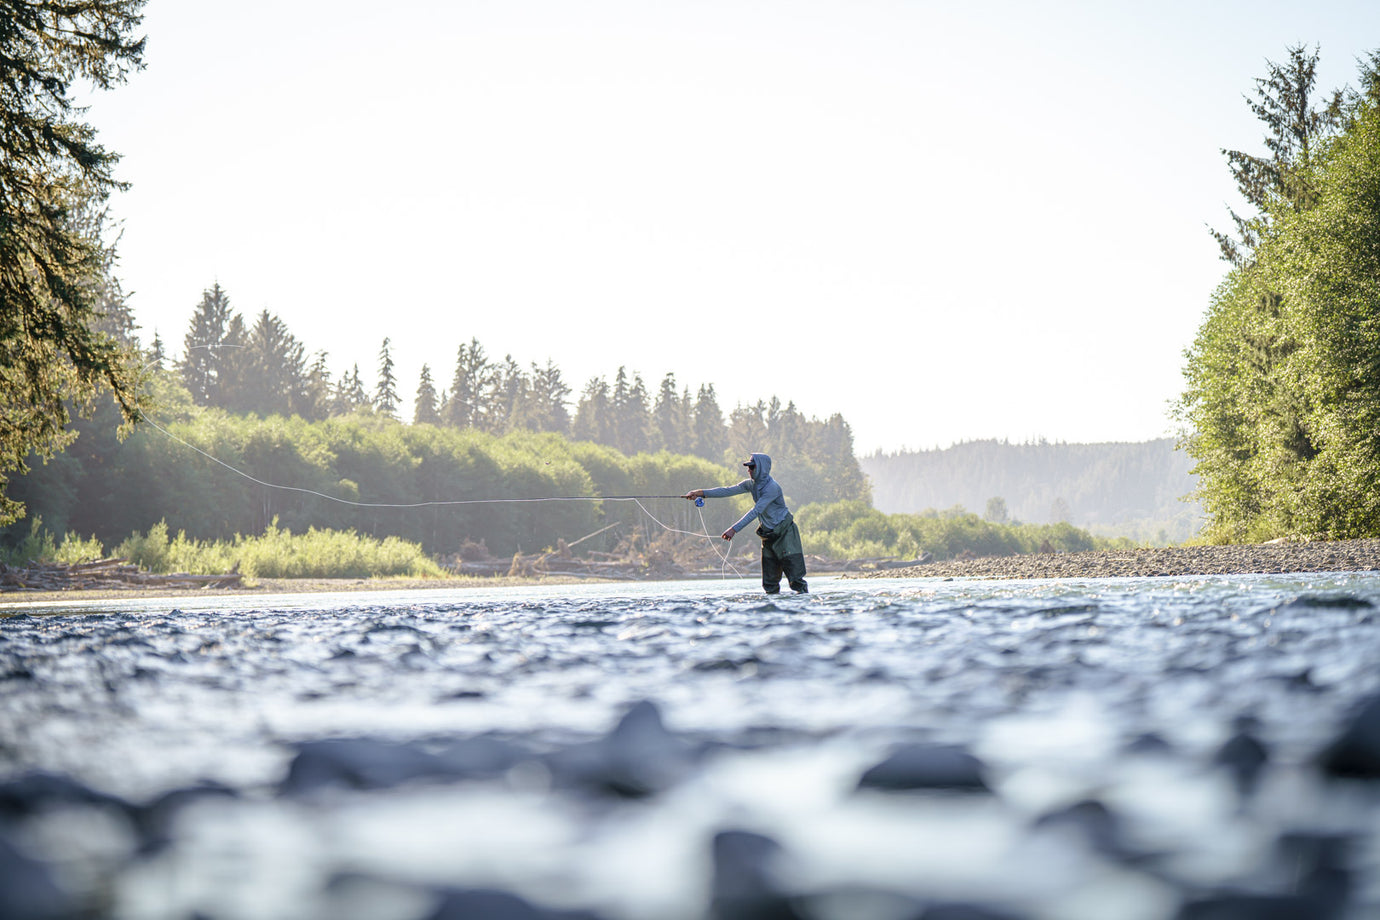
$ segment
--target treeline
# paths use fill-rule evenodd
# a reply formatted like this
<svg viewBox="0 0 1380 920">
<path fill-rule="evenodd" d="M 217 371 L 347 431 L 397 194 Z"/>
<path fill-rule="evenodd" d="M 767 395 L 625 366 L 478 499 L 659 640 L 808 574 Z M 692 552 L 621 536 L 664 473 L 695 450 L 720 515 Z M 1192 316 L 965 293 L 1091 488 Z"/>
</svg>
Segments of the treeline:
<svg viewBox="0 0 1380 920">
<path fill-rule="evenodd" d="M 217 284 L 205 291 L 191 318 L 175 370 L 196 405 L 238 414 L 298 416 L 310 422 L 349 416 L 361 411 L 455 430 L 472 429 L 498 435 L 516 431 L 548 432 L 612 447 L 627 455 L 660 451 L 700 457 L 715 462 L 754 450 L 808 458 L 811 477 L 828 479 L 817 487 L 857 492 L 867 487 L 854 457 L 851 429 L 840 414 L 824 420 L 805 417 L 791 401 L 784 405 L 775 397 L 724 413 L 712 383 L 692 388 L 678 384 L 673 372 L 665 375 L 652 395 L 640 374 L 620 366 L 612 378 L 590 378 L 576 397 L 555 362 L 524 366 L 510 355 L 494 361 L 477 339 L 458 345 L 448 384 L 438 380 L 429 365 L 423 365 L 408 413 L 394 371 L 391 340 L 382 341 L 374 386 L 367 386 L 357 364 L 333 377 L 323 351 L 308 358 L 306 347 L 277 316 L 264 309 L 251 326 L 232 306 L 227 292 Z M 162 345 L 155 343 L 154 360 L 162 361 Z"/>
<path fill-rule="evenodd" d="M 296 534 L 314 528 L 354 531 L 374 537 L 394 536 L 417 543 L 434 555 L 451 555 L 468 543 L 483 543 L 492 553 L 530 552 L 579 538 L 616 522 L 608 543 L 639 529 L 661 529 L 631 502 L 562 501 L 508 502 L 503 500 L 682 494 L 692 488 L 733 482 L 744 475 L 736 463 L 662 451 L 627 455 L 614 448 L 553 433 L 514 429 L 503 434 L 426 424 L 407 425 L 372 410 L 316 422 L 299 417 L 240 415 L 196 406 L 174 376 L 156 377 L 152 400 L 159 406 L 157 427 L 141 425 L 123 442 L 116 437 L 113 409 L 77 423 L 79 437 L 66 451 L 11 482 L 11 492 L 53 532 L 95 536 L 108 546 L 163 521 L 192 540 L 225 540 L 264 532 L 274 522 Z M 838 476 L 823 460 L 792 451 L 777 461 L 792 503 L 868 499 L 860 477 Z M 666 525 L 700 532 L 698 508 L 680 499 L 643 502 Z M 25 537 L 29 525 L 16 522 L 2 537 L 11 546 Z M 759 434 L 763 442 L 786 437 L 778 418 Z"/>
<path fill-rule="evenodd" d="M 746 497 L 710 502 L 703 510 L 677 497 L 694 487 L 736 481 L 743 474 L 734 457 L 728 464 L 664 452 L 625 455 L 613 448 L 548 432 L 512 431 L 502 434 L 424 424 L 407 425 L 374 411 L 314 422 L 297 417 L 238 415 L 196 406 L 173 374 L 157 376 L 154 395 L 163 415 L 157 428 L 142 424 L 123 442 L 115 436 L 113 406 L 78 424 L 79 436 L 69 449 L 14 482 L 16 497 L 30 505 L 30 518 L 0 533 L 0 559 L 22 562 L 32 553 L 73 561 L 110 550 L 157 571 L 228 571 L 232 565 L 249 576 L 436 573 L 432 561 L 470 555 L 503 557 L 577 543 L 578 553 L 649 545 L 670 530 L 705 535 L 705 556 L 720 550 L 717 534 L 749 505 Z M 783 455 L 775 465 L 803 528 L 807 553 L 832 558 L 935 557 L 1077 550 L 1112 545 L 1068 524 L 1040 525 L 986 520 L 961 510 L 889 515 L 874 509 L 867 495 L 840 490 L 804 475 L 793 456 Z M 625 502 L 622 496 L 667 496 Z"/>
<path fill-rule="evenodd" d="M 1077 552 L 1134 546 L 1131 539 L 1098 537 L 1069 523 L 1035 524 L 989 520 L 959 508 L 914 514 L 881 512 L 861 502 L 842 502 L 826 505 L 806 505 L 796 516 L 809 539 L 811 552 L 831 558 L 858 559 L 892 556 L 913 560 L 925 554 L 937 561 L 974 556 L 1000 556 L 1026 553 Z"/>
<path fill-rule="evenodd" d="M 388 340 L 380 351 L 380 383 L 370 397 L 356 368 L 333 380 L 321 353 L 308 363 L 303 344 L 266 310 L 249 326 L 217 284 L 205 292 L 188 329 L 183 358 L 169 365 L 160 340 L 149 346 L 139 409 L 144 420 L 126 442 L 117 436 L 121 418 L 109 405 L 70 425 L 76 440 L 47 463 L 31 456 L 28 471 L 11 479 L 6 492 L 56 534 L 94 535 L 109 545 L 163 521 L 192 539 L 221 540 L 264 532 L 277 517 L 294 533 L 314 526 L 404 537 L 444 556 L 465 541 L 486 541 L 487 549 L 504 554 L 552 545 L 559 536 L 572 540 L 610 520 L 647 525 L 637 508 L 571 504 L 538 508 L 503 504 L 407 507 L 436 502 L 620 494 L 674 494 L 743 477 L 738 462 L 754 449 L 775 455 L 793 503 L 870 499 L 867 483 L 853 452 L 852 431 L 840 415 L 817 421 L 775 398 L 722 413 L 712 385 L 700 386 L 695 397 L 669 373 L 652 399 L 639 375 L 619 369 L 612 384 L 592 379 L 571 412 L 568 389 L 554 363 L 524 371 L 511 356 L 495 364 L 476 340 L 460 346 L 450 388 L 440 393 L 423 367 L 411 425 L 400 421 Z M 141 350 L 133 315 L 122 295 L 106 304 L 105 331 L 131 349 Z M 0 549 L 26 539 L 28 524 L 20 518 L 0 532 Z"/>
<path fill-rule="evenodd" d="M 1187 451 L 1197 460 L 1198 493 L 1210 518 L 1209 537 L 1223 541 L 1250 541 L 1284 537 L 1362 538 L 1380 536 L 1380 305 L 1380 65 L 1380 52 L 1361 63 L 1359 91 L 1341 90 L 1319 99 L 1314 85 L 1318 52 L 1295 46 L 1284 64 L 1271 63 L 1250 104 L 1265 126 L 1266 156 L 1224 150 L 1240 192 L 1255 213 L 1231 214 L 1236 234 L 1215 233 L 1232 268 L 1216 292 L 1185 365 L 1186 389 L 1177 407 Z"/>
<path fill-rule="evenodd" d="M 1142 542 L 1181 542 L 1195 535 L 1203 519 L 1196 504 L 1183 500 L 1193 491 L 1192 461 L 1169 438 L 1144 442 L 1076 444 L 1043 442 L 1023 443 L 989 440 L 965 442 L 943 449 L 878 453 L 860 458 L 860 466 L 870 479 L 874 504 L 881 512 L 918 513 L 933 509 L 968 509 L 993 522 L 1070 523 L 1102 533 L 1128 536 Z"/>
</svg>

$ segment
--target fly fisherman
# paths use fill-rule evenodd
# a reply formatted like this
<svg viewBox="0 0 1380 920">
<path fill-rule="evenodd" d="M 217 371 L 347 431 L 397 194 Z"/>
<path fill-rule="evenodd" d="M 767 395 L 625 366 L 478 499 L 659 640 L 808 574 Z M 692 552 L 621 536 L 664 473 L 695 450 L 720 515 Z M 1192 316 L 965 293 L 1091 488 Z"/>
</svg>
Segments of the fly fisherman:
<svg viewBox="0 0 1380 920">
<path fill-rule="evenodd" d="M 745 464 L 750 477 L 732 486 L 693 490 L 682 496 L 687 499 L 726 497 L 749 492 L 756 503 L 742 518 L 722 534 L 723 540 L 730 540 L 756 517 L 761 519 L 755 533 L 762 539 L 762 584 L 767 594 L 779 594 L 783 571 L 791 588 L 797 593 L 807 593 L 806 569 L 799 531 L 785 503 L 782 489 L 770 475 L 771 459 L 767 454 L 753 453 Z"/>
</svg>

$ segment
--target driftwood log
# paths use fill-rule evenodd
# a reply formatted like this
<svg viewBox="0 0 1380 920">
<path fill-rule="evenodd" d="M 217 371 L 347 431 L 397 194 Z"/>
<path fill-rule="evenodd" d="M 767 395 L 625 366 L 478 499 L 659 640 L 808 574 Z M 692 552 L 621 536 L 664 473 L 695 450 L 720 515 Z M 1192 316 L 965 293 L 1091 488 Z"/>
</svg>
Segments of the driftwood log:
<svg viewBox="0 0 1380 920">
<path fill-rule="evenodd" d="M 113 558 L 93 562 L 70 564 L 43 563 L 32 561 L 25 567 L 16 567 L 0 564 L 0 591 L 52 591 L 99 588 L 119 589 L 125 587 L 166 587 L 171 588 L 240 587 L 242 575 L 237 572 L 214 575 L 199 575 L 180 573 L 162 575 L 146 572 L 122 559 Z"/>
</svg>

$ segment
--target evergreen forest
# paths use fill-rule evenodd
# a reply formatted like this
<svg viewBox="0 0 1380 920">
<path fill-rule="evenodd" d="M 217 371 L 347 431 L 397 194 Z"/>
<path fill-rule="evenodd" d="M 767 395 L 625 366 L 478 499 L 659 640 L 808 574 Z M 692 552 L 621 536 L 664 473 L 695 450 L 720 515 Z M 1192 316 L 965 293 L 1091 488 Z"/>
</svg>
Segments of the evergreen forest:
<svg viewBox="0 0 1380 920">
<path fill-rule="evenodd" d="M 1214 294 L 1206 318 L 1186 356 L 1184 391 L 1176 407 L 1184 448 L 1196 460 L 1197 493 L 1208 516 L 1207 537 L 1224 543 L 1275 539 L 1380 537 L 1380 249 L 1380 52 L 1360 62 L 1359 88 L 1320 93 L 1315 83 L 1319 50 L 1296 45 L 1283 63 L 1271 63 L 1247 100 L 1265 129 L 1265 153 L 1223 150 L 1248 211 L 1231 214 L 1232 232 L 1214 232 L 1230 269 Z"/>
</svg>

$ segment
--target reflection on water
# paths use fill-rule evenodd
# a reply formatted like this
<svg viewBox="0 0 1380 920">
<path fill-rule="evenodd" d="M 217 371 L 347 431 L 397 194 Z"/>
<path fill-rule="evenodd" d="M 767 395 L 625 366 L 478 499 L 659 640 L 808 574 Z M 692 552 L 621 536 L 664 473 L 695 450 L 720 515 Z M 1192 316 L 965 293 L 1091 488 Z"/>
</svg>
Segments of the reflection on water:
<svg viewBox="0 0 1380 920">
<path fill-rule="evenodd" d="M 766 599 L 750 581 L 129 601 L 39 607 L 0 620 L 0 892 L 0 915 L 253 918 L 494 916 L 908 918 L 963 904 L 978 916 L 1093 918 L 1245 917 L 1292 906 L 1303 916 L 1367 917 L 1380 908 L 1374 832 L 1380 813 L 1369 780 L 1332 780 L 1317 759 L 1380 684 L 1380 578 L 1343 574 L 1323 576 L 1040 582 L 820 580 L 814 595 Z"/>
</svg>

